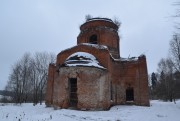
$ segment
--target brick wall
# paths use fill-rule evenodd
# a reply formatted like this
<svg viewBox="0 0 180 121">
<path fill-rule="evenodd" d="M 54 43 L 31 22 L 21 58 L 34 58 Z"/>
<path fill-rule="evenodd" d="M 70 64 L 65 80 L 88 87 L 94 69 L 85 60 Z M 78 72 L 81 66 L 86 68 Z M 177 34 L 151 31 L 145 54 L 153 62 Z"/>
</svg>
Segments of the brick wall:
<svg viewBox="0 0 180 121">
<path fill-rule="evenodd" d="M 126 97 L 126 88 L 133 88 L 134 100 L 133 104 L 140 105 L 144 105 L 149 106 L 148 81 L 148 77 L 146 60 L 146 56 L 141 56 L 135 59 L 130 60 L 120 60 L 119 45 L 118 27 L 111 21 L 96 20 L 94 21 L 89 21 L 83 24 L 80 28 L 81 32 L 77 38 L 77 45 L 73 47 L 60 52 L 57 56 L 56 65 L 52 64 L 49 65 L 48 79 L 46 95 L 46 105 L 48 106 L 53 105 L 54 107 L 69 108 L 69 78 L 77 78 L 77 91 L 78 99 L 77 108 L 89 110 L 94 109 L 99 109 L 103 110 L 107 109 L 112 105 L 123 104 L 127 104 Z M 93 67 L 64 67 L 62 66 L 66 59 L 72 54 L 77 52 L 86 52 L 91 54 L 95 56 L 102 66 L 106 68 L 105 70 Z M 89 37 L 94 34 L 98 35 L 97 36 L 98 44 L 95 46 L 97 47 L 86 44 L 81 43 L 89 43 Z M 107 49 L 100 46 L 100 45 L 106 45 Z"/>
</svg>

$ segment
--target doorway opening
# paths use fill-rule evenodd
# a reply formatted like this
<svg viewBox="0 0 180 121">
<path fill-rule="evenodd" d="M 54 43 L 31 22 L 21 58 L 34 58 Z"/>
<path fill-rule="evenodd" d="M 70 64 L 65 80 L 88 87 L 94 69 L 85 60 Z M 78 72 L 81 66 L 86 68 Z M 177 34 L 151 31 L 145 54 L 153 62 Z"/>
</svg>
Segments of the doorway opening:
<svg viewBox="0 0 180 121">
<path fill-rule="evenodd" d="M 69 85 L 70 91 L 69 89 L 70 93 L 70 98 L 69 107 L 77 107 L 78 98 L 77 95 L 77 78 L 69 78 Z"/>
<path fill-rule="evenodd" d="M 134 92 L 133 88 L 127 88 L 126 91 L 126 101 L 134 101 Z"/>
</svg>

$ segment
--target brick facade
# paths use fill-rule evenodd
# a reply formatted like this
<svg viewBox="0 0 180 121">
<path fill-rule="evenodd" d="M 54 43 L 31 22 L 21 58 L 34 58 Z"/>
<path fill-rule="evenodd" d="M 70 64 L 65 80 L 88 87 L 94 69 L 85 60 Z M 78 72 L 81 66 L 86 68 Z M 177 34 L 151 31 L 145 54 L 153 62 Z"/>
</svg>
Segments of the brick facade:
<svg viewBox="0 0 180 121">
<path fill-rule="evenodd" d="M 138 105 L 149 106 L 148 83 L 148 79 L 146 59 L 144 55 L 137 57 L 125 59 L 120 57 L 119 46 L 118 26 L 110 19 L 100 18 L 95 18 L 89 20 L 80 26 L 81 31 L 77 38 L 77 45 L 69 49 L 62 51 L 57 55 L 57 59 L 56 64 L 50 64 L 49 67 L 48 79 L 46 95 L 46 106 L 53 106 L 59 108 L 68 108 L 72 107 L 83 110 L 104 110 L 109 109 L 112 105 L 123 104 L 134 104 Z M 83 52 L 88 53 L 94 56 L 103 68 L 87 66 L 85 64 L 81 64 L 84 66 L 67 66 L 66 63 L 68 57 L 77 52 Z M 80 60 L 75 62 L 81 62 Z"/>
</svg>

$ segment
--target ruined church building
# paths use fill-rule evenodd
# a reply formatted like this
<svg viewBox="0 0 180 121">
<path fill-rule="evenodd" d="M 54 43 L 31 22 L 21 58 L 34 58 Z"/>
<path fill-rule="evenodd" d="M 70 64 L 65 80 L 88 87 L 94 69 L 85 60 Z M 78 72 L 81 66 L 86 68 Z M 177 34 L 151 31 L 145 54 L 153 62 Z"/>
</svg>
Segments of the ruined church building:
<svg viewBox="0 0 180 121">
<path fill-rule="evenodd" d="M 149 106 L 148 79 L 146 59 L 145 55 L 140 55 L 139 57 L 127 58 L 121 58 L 120 53 L 119 45 L 120 39 L 118 32 L 119 27 L 111 19 L 105 18 L 90 18 L 85 23 L 80 26 L 80 32 L 77 38 L 77 45 L 71 48 L 61 51 L 57 56 L 56 64 L 50 64 L 48 72 L 48 78 L 46 94 L 46 105 L 55 107 L 60 108 L 73 108 L 83 110 L 105 110 L 109 109 L 112 105 L 127 104 L 132 104 L 145 106 Z"/>
</svg>

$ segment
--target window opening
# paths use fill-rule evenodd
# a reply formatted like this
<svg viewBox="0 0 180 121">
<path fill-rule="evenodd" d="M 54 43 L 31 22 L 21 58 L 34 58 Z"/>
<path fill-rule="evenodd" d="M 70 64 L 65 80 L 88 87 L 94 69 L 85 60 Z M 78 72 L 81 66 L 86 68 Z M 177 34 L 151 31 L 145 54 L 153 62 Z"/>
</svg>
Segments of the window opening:
<svg viewBox="0 0 180 121">
<path fill-rule="evenodd" d="M 110 84 L 111 88 L 110 86 L 111 89 L 110 90 L 111 97 L 111 100 L 113 100 L 113 92 L 112 85 L 112 81 Z"/>
<path fill-rule="evenodd" d="M 98 44 L 97 41 L 97 35 L 93 34 L 94 35 L 91 35 L 89 39 L 89 43 L 94 44 Z"/>
</svg>

